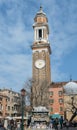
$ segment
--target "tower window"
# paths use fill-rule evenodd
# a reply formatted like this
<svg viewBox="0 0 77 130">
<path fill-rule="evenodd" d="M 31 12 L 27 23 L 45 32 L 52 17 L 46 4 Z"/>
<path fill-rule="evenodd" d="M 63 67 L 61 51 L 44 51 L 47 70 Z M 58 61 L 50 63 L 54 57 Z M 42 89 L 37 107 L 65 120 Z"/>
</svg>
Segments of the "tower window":
<svg viewBox="0 0 77 130">
<path fill-rule="evenodd" d="M 42 38 L 42 29 L 39 29 L 39 38 Z"/>
</svg>

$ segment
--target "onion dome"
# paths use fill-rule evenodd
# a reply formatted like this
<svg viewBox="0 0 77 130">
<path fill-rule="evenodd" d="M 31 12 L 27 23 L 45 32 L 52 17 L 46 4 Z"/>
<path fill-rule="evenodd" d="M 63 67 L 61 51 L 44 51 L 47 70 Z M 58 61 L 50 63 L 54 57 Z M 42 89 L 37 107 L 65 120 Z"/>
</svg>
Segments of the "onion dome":
<svg viewBox="0 0 77 130">
<path fill-rule="evenodd" d="M 66 94 L 77 94 L 77 83 L 73 82 L 69 82 L 65 85 L 64 86 L 64 90 Z"/>
</svg>

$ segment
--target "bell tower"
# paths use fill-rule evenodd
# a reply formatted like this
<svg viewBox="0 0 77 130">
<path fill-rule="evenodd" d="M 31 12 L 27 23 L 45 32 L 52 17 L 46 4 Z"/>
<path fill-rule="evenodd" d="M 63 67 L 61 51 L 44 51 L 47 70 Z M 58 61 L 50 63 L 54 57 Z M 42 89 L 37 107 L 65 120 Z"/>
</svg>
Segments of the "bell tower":
<svg viewBox="0 0 77 130">
<path fill-rule="evenodd" d="M 40 9 L 36 14 L 34 20 L 33 28 L 34 30 L 34 41 L 32 45 L 32 78 L 35 82 L 36 86 L 37 84 L 37 89 L 40 87 L 38 87 L 42 82 L 46 81 L 49 84 L 51 82 L 51 78 L 50 63 L 50 58 L 51 50 L 49 40 L 48 41 L 49 31 L 48 20 L 45 13 L 43 11 L 41 6 Z"/>
<path fill-rule="evenodd" d="M 32 69 L 33 69 L 32 74 L 32 78 L 39 83 L 40 82 L 46 80 L 47 82 L 51 82 L 51 78 L 50 63 L 50 58 L 51 50 L 50 45 L 48 39 L 49 33 L 48 20 L 45 13 L 43 11 L 41 6 L 39 12 L 38 11 L 34 19 L 33 30 L 34 28 L 34 41 L 32 47 L 33 57 L 32 62 L 33 60 L 33 64 Z"/>
</svg>

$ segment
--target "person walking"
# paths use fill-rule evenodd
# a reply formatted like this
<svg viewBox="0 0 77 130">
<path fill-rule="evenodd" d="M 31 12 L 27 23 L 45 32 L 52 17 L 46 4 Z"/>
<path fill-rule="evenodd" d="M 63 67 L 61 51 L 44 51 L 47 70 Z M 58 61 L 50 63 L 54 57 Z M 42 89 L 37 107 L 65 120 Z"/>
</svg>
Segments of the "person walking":
<svg viewBox="0 0 77 130">
<path fill-rule="evenodd" d="M 54 121 L 54 126 L 55 130 L 58 130 L 58 126 L 59 122 L 58 118 L 55 118 Z"/>
<path fill-rule="evenodd" d="M 63 116 L 61 116 L 59 120 L 60 124 L 60 129 L 64 128 L 63 127 Z"/>
<path fill-rule="evenodd" d="M 54 120 L 55 119 L 51 118 L 49 127 L 50 127 L 51 130 L 54 126 L 53 123 L 54 125 Z"/>
<path fill-rule="evenodd" d="M 10 121 L 11 130 L 14 130 L 14 120 L 12 118 Z"/>
</svg>

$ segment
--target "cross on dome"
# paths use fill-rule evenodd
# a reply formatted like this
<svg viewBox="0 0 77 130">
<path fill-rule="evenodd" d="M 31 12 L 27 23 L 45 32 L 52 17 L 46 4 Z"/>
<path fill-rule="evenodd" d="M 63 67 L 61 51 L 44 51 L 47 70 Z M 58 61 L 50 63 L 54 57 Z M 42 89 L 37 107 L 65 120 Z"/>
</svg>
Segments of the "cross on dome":
<svg viewBox="0 0 77 130">
<path fill-rule="evenodd" d="M 42 6 L 40 6 L 40 12 L 42 12 Z"/>
</svg>

